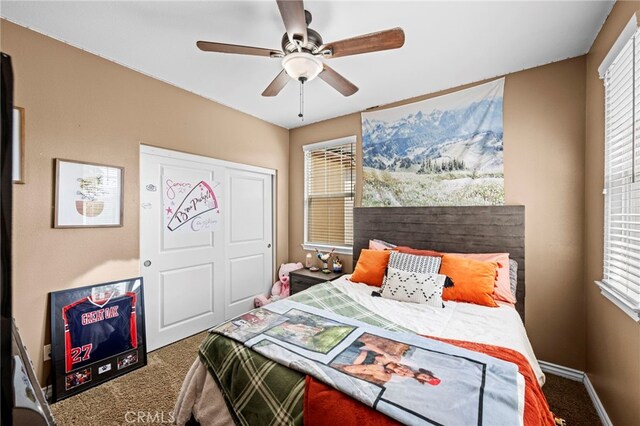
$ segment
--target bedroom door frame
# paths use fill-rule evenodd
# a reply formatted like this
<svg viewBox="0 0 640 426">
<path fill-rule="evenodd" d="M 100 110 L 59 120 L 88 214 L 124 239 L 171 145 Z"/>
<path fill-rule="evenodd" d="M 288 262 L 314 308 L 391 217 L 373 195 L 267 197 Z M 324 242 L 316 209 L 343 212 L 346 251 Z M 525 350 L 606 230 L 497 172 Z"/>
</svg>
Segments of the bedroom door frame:
<svg viewBox="0 0 640 426">
<path fill-rule="evenodd" d="M 277 253 L 277 245 L 276 241 L 277 231 L 276 203 L 277 197 L 277 171 L 273 169 L 233 162 L 195 154 L 163 148 L 141 143 L 140 146 L 140 155 L 139 162 L 140 166 L 139 181 L 139 192 L 141 195 L 144 188 L 142 177 L 142 162 L 144 156 L 153 156 L 185 161 L 200 163 L 204 163 L 223 168 L 226 170 L 231 170 L 251 172 L 270 176 L 271 192 L 271 243 L 272 247 L 271 254 L 271 265 L 270 278 L 272 283 L 275 276 Z M 145 268 L 144 262 L 147 254 L 143 250 L 143 242 L 145 237 L 143 234 L 143 226 L 139 222 L 139 263 L 140 275 L 144 276 Z M 141 199 L 139 203 L 140 218 L 144 209 L 149 207 L 144 205 Z M 230 318 L 226 310 L 226 301 L 228 297 L 225 293 L 225 302 L 224 321 Z M 225 249 L 223 264 L 227 264 L 227 254 Z M 166 345 L 164 344 L 156 348 L 150 348 L 150 351 L 157 349 Z M 228 198 L 225 187 L 225 203 Z M 222 223 L 223 228 L 226 227 L 226 223 Z M 226 214 L 222 221 L 226 221 Z M 209 327 L 199 331 L 203 331 L 211 327 Z M 224 284 L 226 292 L 226 281 Z M 224 179 L 226 184 L 226 176 Z M 226 270 L 224 274 L 226 277 Z"/>
</svg>

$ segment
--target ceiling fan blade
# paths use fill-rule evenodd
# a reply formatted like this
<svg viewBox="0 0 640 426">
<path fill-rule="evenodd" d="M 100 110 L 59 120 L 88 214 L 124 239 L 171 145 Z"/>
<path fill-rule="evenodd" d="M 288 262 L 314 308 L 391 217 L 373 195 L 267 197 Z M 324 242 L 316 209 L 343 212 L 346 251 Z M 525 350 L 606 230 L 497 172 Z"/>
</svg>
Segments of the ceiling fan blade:
<svg viewBox="0 0 640 426">
<path fill-rule="evenodd" d="M 359 88 L 324 63 L 324 70 L 317 76 L 320 78 L 339 92 L 345 97 L 350 96 L 356 93 L 359 89 Z"/>
<path fill-rule="evenodd" d="M 321 52 L 330 50 L 332 54 L 324 55 L 330 58 L 387 50 L 399 48 L 403 46 L 405 39 L 404 31 L 400 28 L 394 28 L 392 29 L 363 35 L 325 44 L 317 50 Z"/>
<path fill-rule="evenodd" d="M 303 45 L 307 45 L 307 26 L 304 7 L 302 0 L 276 0 L 282 18 L 288 35 L 291 42 L 294 43 L 295 40 L 299 40 Z"/>
<path fill-rule="evenodd" d="M 281 91 L 291 79 L 288 75 L 285 70 L 282 70 L 263 92 L 262 96 L 268 97 L 272 97 L 278 95 Z"/>
<path fill-rule="evenodd" d="M 272 57 L 283 57 L 284 55 L 282 51 L 274 49 L 270 49 L 255 47 L 212 42 L 204 41 L 198 41 L 196 44 L 199 49 L 203 51 L 224 53 L 239 54 Z"/>
</svg>

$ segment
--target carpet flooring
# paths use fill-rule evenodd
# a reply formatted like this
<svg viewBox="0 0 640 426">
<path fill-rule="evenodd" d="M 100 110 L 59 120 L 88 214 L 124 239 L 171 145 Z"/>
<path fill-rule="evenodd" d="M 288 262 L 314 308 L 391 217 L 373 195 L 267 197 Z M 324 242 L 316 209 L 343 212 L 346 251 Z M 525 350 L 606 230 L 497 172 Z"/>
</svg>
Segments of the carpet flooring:
<svg viewBox="0 0 640 426">
<path fill-rule="evenodd" d="M 51 405 L 51 409 L 56 423 L 61 426 L 74 425 L 91 426 L 155 424 L 172 424 L 171 414 L 183 381 L 189 369 L 196 358 L 199 344 L 204 340 L 206 333 L 201 333 L 188 338 L 148 354 L 147 366 Z"/>
<path fill-rule="evenodd" d="M 550 374 L 546 374 L 546 381 L 543 390 L 551 410 L 555 415 L 566 420 L 568 426 L 589 426 L 602 424 L 596 410 L 584 385 L 580 382 L 574 381 Z"/>
<path fill-rule="evenodd" d="M 52 405 L 51 409 L 58 425 L 93 425 L 166 424 L 171 423 L 173 408 L 183 380 L 196 357 L 199 344 L 204 338 L 205 333 L 201 333 L 153 352 L 149 354 L 147 366 L 77 395 Z M 578 382 L 547 374 L 547 381 L 543 389 L 551 409 L 557 416 L 565 419 L 568 426 L 590 426 L 601 425 L 598 415 L 584 386 Z"/>
</svg>

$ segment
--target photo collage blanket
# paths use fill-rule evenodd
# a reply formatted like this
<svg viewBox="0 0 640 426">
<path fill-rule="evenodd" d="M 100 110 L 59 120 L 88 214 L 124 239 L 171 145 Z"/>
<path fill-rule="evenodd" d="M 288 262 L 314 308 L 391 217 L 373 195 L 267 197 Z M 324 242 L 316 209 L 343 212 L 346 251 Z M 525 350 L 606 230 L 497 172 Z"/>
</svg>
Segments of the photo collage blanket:
<svg viewBox="0 0 640 426">
<path fill-rule="evenodd" d="M 289 300 L 283 300 L 239 316 L 215 328 L 212 332 L 225 336 L 282 365 L 312 376 L 363 403 L 405 424 L 447 424 L 454 418 L 458 424 L 492 424 L 491 419 L 499 419 L 507 424 L 519 424 L 517 381 L 518 370 L 515 365 L 486 355 L 409 333 L 390 331 L 324 310 Z"/>
</svg>

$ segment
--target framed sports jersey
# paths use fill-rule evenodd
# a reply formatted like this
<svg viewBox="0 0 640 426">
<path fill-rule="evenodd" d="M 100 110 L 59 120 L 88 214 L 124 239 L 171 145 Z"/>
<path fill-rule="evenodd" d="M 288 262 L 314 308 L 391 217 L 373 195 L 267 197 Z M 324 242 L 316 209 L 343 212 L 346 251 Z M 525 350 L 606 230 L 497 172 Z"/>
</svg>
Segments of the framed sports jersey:
<svg viewBox="0 0 640 426">
<path fill-rule="evenodd" d="M 50 293 L 51 319 L 51 342 L 53 385 L 52 397 L 54 402 L 78 393 L 121 375 L 146 365 L 146 343 L 144 323 L 143 277 L 130 279 Z"/>
</svg>

